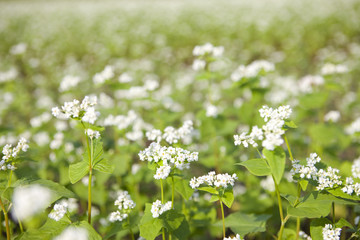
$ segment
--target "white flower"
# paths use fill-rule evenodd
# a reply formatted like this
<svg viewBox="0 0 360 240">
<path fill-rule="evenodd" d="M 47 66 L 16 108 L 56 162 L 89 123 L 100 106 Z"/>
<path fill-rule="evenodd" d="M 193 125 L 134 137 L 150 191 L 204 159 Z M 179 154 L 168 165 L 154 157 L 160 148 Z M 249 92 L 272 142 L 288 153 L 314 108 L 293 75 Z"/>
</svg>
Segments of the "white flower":
<svg viewBox="0 0 360 240">
<path fill-rule="evenodd" d="M 352 176 L 355 178 L 360 178 L 360 158 L 358 158 L 354 160 L 351 170 L 352 172 Z"/>
<path fill-rule="evenodd" d="M 158 167 L 154 176 L 155 179 L 165 179 L 169 176 L 171 169 L 172 168 L 168 165 L 165 165 Z"/>
<path fill-rule="evenodd" d="M 25 43 L 19 43 L 19 44 L 12 46 L 10 50 L 10 54 L 15 55 L 20 55 L 26 52 L 27 48 L 27 44 Z"/>
<path fill-rule="evenodd" d="M 86 135 L 92 139 L 94 138 L 98 139 L 100 136 L 100 135 L 99 131 L 97 131 L 90 129 L 86 129 L 85 132 Z"/>
<path fill-rule="evenodd" d="M 58 221 L 63 218 L 63 217 L 66 213 L 68 208 L 68 206 L 67 202 L 60 202 L 55 204 L 52 212 L 48 215 L 49 217 L 50 218 L 56 221 Z"/>
<path fill-rule="evenodd" d="M 191 188 L 195 189 L 199 187 L 200 185 L 205 184 L 209 185 L 210 186 L 214 186 L 220 188 L 226 188 L 230 186 L 234 186 L 235 181 L 237 178 L 236 174 L 230 175 L 228 173 L 222 174 L 217 174 L 217 176 L 213 170 L 206 175 L 201 176 L 197 178 L 195 178 L 195 177 L 191 179 L 190 184 Z"/>
<path fill-rule="evenodd" d="M 243 65 L 241 65 L 232 73 L 230 77 L 232 81 L 237 82 L 243 79 L 244 78 L 252 78 L 258 76 L 261 71 L 266 72 L 271 72 L 275 70 L 275 68 L 274 64 L 265 60 L 258 60 L 253 62 L 247 66 Z"/>
<path fill-rule="evenodd" d="M 260 186 L 264 189 L 270 192 L 274 192 L 275 191 L 275 187 L 274 182 L 271 176 L 267 176 L 266 178 L 261 180 L 260 182 Z"/>
<path fill-rule="evenodd" d="M 62 80 L 59 87 L 59 92 L 62 92 L 67 91 L 74 87 L 78 85 L 79 82 L 81 82 L 81 78 L 77 76 L 67 75 Z"/>
<path fill-rule="evenodd" d="M 58 236 L 53 239 L 55 240 L 88 240 L 88 232 L 85 228 L 77 227 L 69 226 L 71 227 L 68 227 Z"/>
<path fill-rule="evenodd" d="M 135 208 L 136 204 L 134 202 L 131 198 L 127 191 L 119 191 L 118 194 L 118 196 L 114 204 L 119 207 L 117 211 L 111 213 L 109 217 L 109 221 L 112 222 L 118 221 L 122 221 L 127 218 L 129 213 L 130 213 L 131 209 Z"/>
<path fill-rule="evenodd" d="M 326 63 L 322 68 L 321 71 L 322 75 L 326 75 L 339 74 L 347 73 L 349 70 L 347 66 L 339 64 L 338 65 L 330 63 Z"/>
<path fill-rule="evenodd" d="M 222 240 L 242 240 L 239 234 L 235 234 L 237 235 L 234 237 L 227 237 L 226 239 L 226 237 Z"/>
<path fill-rule="evenodd" d="M 340 240 L 341 228 L 335 228 L 330 224 L 326 224 L 322 231 L 323 235 L 323 239 L 326 240 Z"/>
<path fill-rule="evenodd" d="M 308 240 L 312 240 L 312 238 L 304 232 L 303 231 L 299 231 L 299 236 L 301 239 Z"/>
<path fill-rule="evenodd" d="M 172 202 L 170 201 L 162 205 L 160 200 L 155 200 L 157 201 L 153 202 L 151 209 L 152 216 L 153 218 L 157 218 L 165 212 L 171 209 Z"/>
<path fill-rule="evenodd" d="M 340 118 L 340 116 L 341 116 L 339 111 L 331 111 L 327 113 L 324 117 L 324 121 L 329 122 L 329 121 L 334 122 L 338 122 Z"/>
<path fill-rule="evenodd" d="M 218 106 L 217 108 L 215 105 L 209 104 L 206 108 L 206 115 L 207 117 L 211 117 L 216 118 L 218 116 L 219 112 Z"/>
<path fill-rule="evenodd" d="M 192 65 L 192 69 L 195 71 L 199 71 L 205 69 L 206 63 L 206 61 L 199 59 L 195 59 Z"/>
<path fill-rule="evenodd" d="M 106 66 L 104 70 L 102 72 L 95 74 L 93 78 L 93 82 L 96 84 L 103 84 L 105 81 L 110 79 L 114 77 L 114 71 L 113 66 Z"/>
<path fill-rule="evenodd" d="M 51 199 L 51 191 L 44 187 L 34 184 L 36 185 L 31 185 L 24 187 L 19 187 L 15 188 L 12 199 L 13 199 L 13 203 L 12 214 L 20 220 L 24 220 L 38 213 L 47 208 L 50 203 Z"/>
</svg>

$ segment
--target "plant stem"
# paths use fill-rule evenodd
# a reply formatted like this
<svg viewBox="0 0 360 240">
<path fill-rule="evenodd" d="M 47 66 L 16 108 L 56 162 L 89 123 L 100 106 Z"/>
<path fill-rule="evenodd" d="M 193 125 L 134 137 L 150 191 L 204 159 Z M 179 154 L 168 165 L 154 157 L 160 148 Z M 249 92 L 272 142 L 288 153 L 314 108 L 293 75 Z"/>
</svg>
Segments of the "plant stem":
<svg viewBox="0 0 360 240">
<path fill-rule="evenodd" d="M 290 157 L 291 161 L 295 161 L 294 160 L 291 149 L 288 142 L 286 135 L 284 133 L 284 139 L 286 143 L 287 147 Z"/>
<path fill-rule="evenodd" d="M 219 199 L 220 203 L 222 216 L 223 230 L 223 238 L 227 237 L 225 235 L 225 225 L 224 212 L 222 200 L 221 198 Z"/>
<path fill-rule="evenodd" d="M 127 218 L 128 220 L 129 230 L 131 237 L 132 240 L 136 240 L 135 239 L 133 232 L 131 228 L 130 221 L 129 217 Z"/>
<path fill-rule="evenodd" d="M 9 223 L 8 214 L 5 208 L 1 198 L 0 199 L 0 204 L 1 208 L 4 213 L 5 221 L 6 230 L 7 240 L 10 240 L 11 236 L 10 232 Z"/>
<path fill-rule="evenodd" d="M 297 217 L 296 228 L 296 240 L 300 239 L 299 238 L 300 226 L 300 217 Z"/>
<path fill-rule="evenodd" d="M 335 223 L 335 204 L 336 203 L 332 202 L 332 216 L 333 214 L 332 218 L 333 226 Z"/>
<path fill-rule="evenodd" d="M 285 223 L 283 213 L 281 198 L 279 189 L 277 184 L 273 176 L 273 179 L 275 187 L 278 203 L 279 208 L 279 212 L 281 221 L 281 226 L 279 232 L 278 239 L 281 240 L 282 238 L 282 236 L 284 228 Z"/>
<path fill-rule="evenodd" d="M 161 193 L 161 203 L 164 204 L 164 196 L 163 183 L 162 179 L 160 179 Z M 163 240 L 165 240 L 165 229 L 163 226 L 162 231 L 162 236 Z"/>
<path fill-rule="evenodd" d="M 90 138 L 91 144 L 89 144 L 89 140 L 87 136 L 87 143 L 89 151 L 89 171 L 88 189 L 88 223 L 91 224 L 91 213 L 92 203 L 91 205 L 92 199 L 91 193 L 92 177 L 92 171 L 93 153 L 93 142 Z"/>
<path fill-rule="evenodd" d="M 14 170 L 11 170 L 9 175 L 8 186 L 6 187 L 10 187 L 11 186 L 11 182 L 13 171 Z"/>
<path fill-rule="evenodd" d="M 174 193 L 175 189 L 174 182 L 174 177 L 173 176 L 171 177 L 172 181 L 172 203 L 171 207 L 173 210 L 174 206 L 174 197 L 175 191 Z"/>
</svg>

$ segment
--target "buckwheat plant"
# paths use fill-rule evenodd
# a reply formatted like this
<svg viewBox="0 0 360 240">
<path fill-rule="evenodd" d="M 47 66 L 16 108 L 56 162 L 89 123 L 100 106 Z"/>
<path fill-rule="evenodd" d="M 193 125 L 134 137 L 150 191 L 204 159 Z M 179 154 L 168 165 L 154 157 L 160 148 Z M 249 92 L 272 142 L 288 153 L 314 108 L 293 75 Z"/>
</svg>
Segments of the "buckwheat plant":
<svg viewBox="0 0 360 240">
<path fill-rule="evenodd" d="M 81 102 L 76 99 L 70 102 L 65 102 L 61 108 L 57 107 L 52 108 L 52 113 L 56 118 L 63 119 L 72 119 L 78 121 L 83 128 L 85 135 L 87 148 L 83 156 L 83 160 L 77 163 L 70 165 L 69 170 L 69 177 L 72 184 L 76 183 L 86 175 L 88 174 L 88 222 L 91 223 L 91 211 L 92 207 L 91 192 L 93 170 L 96 170 L 107 173 L 111 173 L 113 169 L 106 159 L 102 159 L 103 151 L 101 137 L 99 131 L 103 130 L 103 128 L 96 126 L 95 122 L 100 114 L 95 109 L 97 102 L 97 96 L 86 96 Z"/>
<path fill-rule="evenodd" d="M 284 173 L 285 167 L 285 153 L 280 146 L 285 142 L 287 146 L 291 161 L 294 161 L 289 144 L 285 135 L 286 130 L 290 128 L 296 128 L 296 125 L 288 120 L 290 118 L 292 111 L 291 107 L 287 105 L 288 106 L 281 106 L 274 109 L 265 105 L 259 110 L 260 116 L 264 121 L 265 123 L 262 127 L 254 126 L 250 133 L 244 132 L 239 135 L 234 135 L 234 145 L 243 145 L 246 149 L 250 145 L 257 149 L 260 157 L 259 159 L 251 159 L 239 164 L 244 166 L 252 173 L 257 176 L 267 176 L 271 175 L 273 179 L 278 202 L 281 225 L 278 235 L 278 239 L 282 239 L 283 232 L 285 224 L 290 216 L 284 217 L 281 198 L 279 189 L 279 185 Z M 300 220 L 298 217 L 297 222 L 297 239 L 300 227 Z M 299 200 L 301 192 L 300 185 L 298 185 L 298 193 L 296 202 Z M 263 149 L 261 154 L 258 148 L 260 140 Z M 260 167 L 260 171 L 256 168 Z"/>
<path fill-rule="evenodd" d="M 154 218 L 159 217 L 164 211 L 164 209 L 168 210 L 174 208 L 175 189 L 175 182 L 183 184 L 183 181 L 181 171 L 190 168 L 190 163 L 193 162 L 198 161 L 198 152 L 191 152 L 180 147 L 178 147 L 181 141 L 185 141 L 186 139 L 191 137 L 191 133 L 193 129 L 193 123 L 190 121 L 185 121 L 183 125 L 177 129 L 171 126 L 166 127 L 163 132 L 160 130 L 154 129 L 146 133 L 147 140 L 154 141 L 147 148 L 139 153 L 139 159 L 142 161 L 147 161 L 150 169 L 155 170 L 154 179 L 160 180 L 161 196 L 161 201 L 158 200 L 152 204 L 152 209 L 151 211 Z M 171 201 L 165 203 L 164 194 L 164 181 L 169 177 L 171 181 Z M 164 240 L 165 238 L 165 229 L 162 227 L 162 234 Z M 184 198 L 184 191 L 180 191 L 180 193 Z M 163 142 L 169 146 L 164 146 L 160 144 Z M 171 232 L 169 235 L 169 239 L 173 238 Z M 171 146 L 172 145 L 178 145 L 176 146 Z M 177 177 L 175 181 L 175 176 Z"/>
<path fill-rule="evenodd" d="M 233 237 L 228 237 L 226 239 L 226 237 L 222 239 L 225 240 L 242 240 L 242 239 L 239 234 L 237 234 Z"/>
<path fill-rule="evenodd" d="M 116 211 L 111 213 L 109 217 L 109 221 L 111 222 L 115 222 L 117 221 L 121 222 L 127 218 L 127 222 L 130 234 L 132 239 L 135 240 L 134 235 L 132 231 L 131 226 L 129 215 L 136 205 L 134 201 L 131 198 L 127 191 L 120 191 L 116 200 L 115 201 L 114 206 L 115 204 L 118 208 Z"/>
<path fill-rule="evenodd" d="M 3 154 L 2 159 L 0 162 L 0 170 L 6 172 L 8 181 L 7 182 L 7 187 L 8 189 L 11 185 L 12 176 L 13 172 L 16 168 L 16 164 L 19 159 L 19 155 L 21 152 L 25 152 L 28 150 L 29 146 L 26 139 L 25 138 L 21 138 L 18 142 L 16 146 L 13 147 L 11 144 L 7 144 L 3 147 L 2 154 Z M 11 235 L 9 225 L 8 210 L 6 210 L 2 197 L 0 197 L 0 205 L 2 210 L 4 214 L 5 222 L 6 229 L 7 239 L 11 239 Z M 19 222 L 21 226 L 21 222 L 19 221 Z"/>
<path fill-rule="evenodd" d="M 222 174 L 216 174 L 213 170 L 206 175 L 201 176 L 197 178 L 193 177 L 190 182 L 191 188 L 196 189 L 203 191 L 208 192 L 212 195 L 210 201 L 219 201 L 221 209 L 222 216 L 223 230 L 223 237 L 225 240 L 225 219 L 224 214 L 223 203 L 230 208 L 234 200 L 233 189 L 234 184 L 237 179 L 236 174 L 230 175 L 228 173 Z"/>
</svg>

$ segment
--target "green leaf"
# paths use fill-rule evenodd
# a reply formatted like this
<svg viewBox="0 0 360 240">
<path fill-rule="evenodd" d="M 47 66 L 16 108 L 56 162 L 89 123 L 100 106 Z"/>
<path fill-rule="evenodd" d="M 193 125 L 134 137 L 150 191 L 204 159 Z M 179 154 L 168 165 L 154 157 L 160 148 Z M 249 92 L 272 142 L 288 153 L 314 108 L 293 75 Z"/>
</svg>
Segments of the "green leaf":
<svg viewBox="0 0 360 240">
<path fill-rule="evenodd" d="M 226 226 L 231 228 L 232 231 L 237 233 L 243 236 L 249 233 L 263 232 L 266 231 L 266 222 L 270 217 L 270 215 L 259 215 L 249 214 L 251 215 L 240 213 L 242 212 L 238 212 L 231 214 L 225 218 L 225 224 Z M 215 225 L 216 226 L 222 226 L 222 222 L 218 221 Z"/>
<path fill-rule="evenodd" d="M 211 197 L 209 201 L 211 202 L 215 202 L 220 200 L 220 199 L 219 195 L 211 195 Z"/>
<path fill-rule="evenodd" d="M 339 197 L 345 199 L 356 201 L 360 201 L 360 197 L 355 195 L 354 193 L 354 195 L 350 195 L 346 193 L 344 193 L 341 189 L 341 187 L 337 187 L 339 188 L 331 189 L 329 189 L 326 191 L 333 195 L 337 197 Z"/>
<path fill-rule="evenodd" d="M 222 202 L 229 208 L 231 208 L 232 204 L 234 200 L 234 197 L 232 189 L 230 190 L 227 189 L 224 193 L 221 198 Z"/>
<path fill-rule="evenodd" d="M 171 232 L 175 230 L 180 227 L 181 224 L 185 217 L 184 215 L 174 210 L 171 210 L 167 211 L 158 217 L 160 218 L 158 219 L 162 219 L 163 221 L 162 225 L 169 231 Z"/>
<path fill-rule="evenodd" d="M 189 223 L 187 222 L 185 218 L 184 219 L 183 221 L 182 221 L 180 226 L 174 231 L 172 233 L 176 238 L 180 240 L 187 239 L 188 239 L 189 236 L 191 232 L 190 231 Z"/>
<path fill-rule="evenodd" d="M 276 183 L 279 184 L 284 173 L 285 167 L 285 153 L 279 146 L 272 151 L 270 151 L 266 149 L 263 150 L 263 153 L 270 167 L 271 171 Z"/>
<path fill-rule="evenodd" d="M 292 121 L 290 121 L 286 120 L 284 126 L 285 129 L 293 129 L 297 128 L 297 125 Z"/>
<path fill-rule="evenodd" d="M 288 194 L 281 194 L 281 196 L 287 200 L 291 205 L 292 206 L 294 206 L 296 201 L 296 196 L 295 196 Z"/>
<path fill-rule="evenodd" d="M 310 228 L 310 232 L 312 239 L 323 239 L 322 231 L 323 227 L 327 224 L 331 224 L 331 221 L 325 218 L 318 218 L 320 219 L 315 219 L 311 221 Z"/>
<path fill-rule="evenodd" d="M 114 166 L 113 165 L 109 163 L 107 159 L 102 159 L 96 163 L 93 168 L 94 169 L 100 171 L 100 172 L 109 173 L 109 174 L 113 172 L 114 168 Z"/>
<path fill-rule="evenodd" d="M 93 140 L 93 157 L 91 165 L 93 169 L 94 167 L 98 162 L 102 161 L 103 151 L 103 144 L 100 138 Z M 83 160 L 85 161 L 89 161 L 89 153 L 87 148 L 83 155 Z"/>
<path fill-rule="evenodd" d="M 56 221 L 52 219 L 48 218 L 44 225 L 42 226 L 38 229 L 30 229 L 22 235 L 19 239 L 24 240 L 48 240 L 52 239 L 56 236 L 61 234 L 61 233 L 70 223 L 69 219 L 64 217 L 60 221 Z"/>
<path fill-rule="evenodd" d="M 335 222 L 335 227 L 337 228 L 341 228 L 345 227 L 354 228 L 351 223 L 350 223 L 346 220 L 343 218 L 341 218 L 336 224 Z"/>
<path fill-rule="evenodd" d="M 349 202 L 345 200 L 337 198 L 329 194 L 324 194 L 317 192 L 313 192 L 302 198 L 299 204 L 294 208 L 289 206 L 288 209 L 288 214 L 292 216 L 298 217 L 317 218 L 324 217 L 328 215 L 330 211 L 332 202 L 334 202 L 340 204 L 348 204 Z"/>
<path fill-rule="evenodd" d="M 75 226 L 79 227 L 84 228 L 88 231 L 88 240 L 102 240 L 102 238 L 90 224 L 86 221 L 81 221 L 80 223 L 75 225 Z"/>
<path fill-rule="evenodd" d="M 179 193 L 180 193 L 182 197 L 186 200 L 190 200 L 189 199 L 192 195 L 194 191 L 189 185 L 188 181 L 185 180 L 181 178 L 175 177 L 174 176 L 174 180 L 175 190 Z"/>
<path fill-rule="evenodd" d="M 271 170 L 269 166 L 266 161 L 267 160 L 261 159 L 252 159 L 239 163 L 235 164 L 238 165 L 245 166 L 248 170 L 251 173 L 256 176 L 266 176 L 271 174 Z"/>
<path fill-rule="evenodd" d="M 148 240 L 152 240 L 156 238 L 156 236 L 158 236 L 161 229 L 163 227 L 162 220 L 158 218 L 153 218 L 151 212 L 151 204 L 147 203 L 145 209 L 144 215 L 141 219 L 139 227 L 140 231 L 140 236 Z"/>
<path fill-rule="evenodd" d="M 215 188 L 211 187 L 199 187 L 198 190 L 199 190 L 211 193 L 212 194 L 218 195 L 219 193 Z"/>
<path fill-rule="evenodd" d="M 306 191 L 308 185 L 308 181 L 306 180 L 302 180 L 304 179 L 300 180 L 299 179 L 299 183 L 303 191 Z"/>
<path fill-rule="evenodd" d="M 83 178 L 83 177 L 89 173 L 89 162 L 84 160 L 83 161 L 73 164 L 70 165 L 69 170 L 69 174 L 70 182 L 73 184 L 77 182 Z"/>
<path fill-rule="evenodd" d="M 294 229 L 286 228 L 284 228 L 283 235 L 282 239 L 285 240 L 291 240 L 296 239 L 296 233 Z"/>
</svg>

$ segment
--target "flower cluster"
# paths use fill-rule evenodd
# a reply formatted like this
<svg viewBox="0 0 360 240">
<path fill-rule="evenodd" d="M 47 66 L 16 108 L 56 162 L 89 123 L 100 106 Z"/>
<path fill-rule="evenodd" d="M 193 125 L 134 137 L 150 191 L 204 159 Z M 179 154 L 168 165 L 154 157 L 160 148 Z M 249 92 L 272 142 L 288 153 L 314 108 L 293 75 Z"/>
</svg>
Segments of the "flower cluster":
<svg viewBox="0 0 360 240">
<path fill-rule="evenodd" d="M 338 122 L 341 116 L 340 112 L 338 111 L 333 111 L 335 110 L 331 111 L 329 111 L 326 115 L 325 113 L 324 120 L 324 121 L 329 122 Z"/>
<path fill-rule="evenodd" d="M 231 75 L 231 80 L 235 82 L 237 82 L 243 79 L 244 78 L 252 78 L 258 76 L 260 72 L 271 72 L 275 70 L 275 68 L 274 64 L 265 60 L 257 60 L 246 66 L 244 65 L 240 65 Z"/>
<path fill-rule="evenodd" d="M 312 93 L 313 91 L 313 87 L 323 85 L 325 82 L 324 78 L 322 76 L 314 75 L 308 75 L 304 77 L 303 77 L 300 79 L 298 84 L 300 92 L 305 93 Z"/>
<path fill-rule="evenodd" d="M 234 237 L 226 237 L 222 240 L 242 240 L 239 234 L 235 234 L 237 235 Z"/>
<path fill-rule="evenodd" d="M 131 198 L 127 191 L 123 191 L 119 192 L 118 196 L 115 202 L 115 205 L 118 206 L 118 210 L 110 214 L 109 219 L 110 222 L 121 221 L 127 218 L 129 213 L 130 213 L 131 209 L 135 208 L 136 204 L 134 202 Z"/>
<path fill-rule="evenodd" d="M 112 66 L 106 66 L 104 70 L 102 72 L 98 73 L 95 74 L 93 78 L 93 82 L 96 84 L 101 84 L 105 82 L 105 81 L 110 79 L 114 77 L 114 70 Z"/>
<path fill-rule="evenodd" d="M 99 131 L 94 130 L 90 129 L 86 129 L 85 132 L 85 133 L 88 137 L 92 139 L 94 138 L 98 139 L 100 136 L 100 135 Z"/>
<path fill-rule="evenodd" d="M 152 142 L 149 147 L 139 153 L 139 157 L 141 161 L 145 161 L 154 162 L 158 164 L 159 166 L 154 177 L 156 179 L 164 179 L 168 177 L 170 173 L 172 166 L 180 170 L 187 169 L 189 168 L 190 162 L 198 161 L 198 152 L 192 152 L 179 148 L 170 147 L 162 146 L 156 142 Z"/>
<path fill-rule="evenodd" d="M 323 190 L 326 188 L 333 188 L 342 185 L 341 177 L 338 174 L 340 170 L 330 167 L 329 166 L 326 170 L 322 169 L 318 169 L 315 165 L 322 160 L 320 158 L 316 153 L 312 153 L 309 158 L 306 159 L 307 163 L 306 166 L 299 164 L 299 160 L 293 160 L 293 167 L 290 174 L 299 174 L 300 178 L 304 178 L 312 180 L 317 181 L 318 184 L 316 188 L 318 190 Z"/>
<path fill-rule="evenodd" d="M 190 120 L 186 121 L 185 121 L 181 127 L 177 129 L 171 126 L 169 126 L 165 128 L 163 133 L 159 130 L 158 129 L 154 129 L 146 133 L 147 140 L 161 142 L 159 141 L 164 140 L 168 143 L 171 144 L 176 143 L 180 140 L 190 136 L 193 130 L 193 122 Z"/>
<path fill-rule="evenodd" d="M 153 202 L 151 209 L 152 216 L 153 218 L 157 218 L 165 212 L 172 209 L 171 208 L 172 203 L 173 202 L 169 201 L 163 205 L 160 200 L 155 200 L 157 201 Z"/>
<path fill-rule="evenodd" d="M 236 174 L 230 175 L 228 173 L 222 174 L 216 174 L 213 170 L 206 175 L 201 176 L 197 178 L 193 177 L 190 181 L 190 185 L 192 189 L 198 188 L 201 184 L 206 184 L 210 186 L 214 186 L 218 188 L 226 188 L 230 186 L 234 186 L 235 180 L 237 180 L 237 178 Z"/>
<path fill-rule="evenodd" d="M 14 215 L 20 220 L 23 220 L 29 218 L 34 215 L 40 212 L 47 207 L 50 203 L 52 195 L 51 191 L 47 188 L 40 185 L 34 184 L 35 185 L 30 185 L 23 187 L 19 187 L 15 188 L 12 199 L 13 199 L 13 206 L 12 210 Z"/>
<path fill-rule="evenodd" d="M 280 146 L 284 142 L 281 136 L 286 132 L 282 129 L 285 122 L 284 120 L 289 118 L 293 110 L 288 106 L 281 106 L 276 109 L 270 108 L 267 106 L 263 106 L 259 111 L 261 116 L 264 120 L 267 123 L 260 128 L 256 126 L 253 127 L 251 133 L 247 135 L 247 132 L 242 133 L 239 135 L 234 135 L 234 140 L 235 145 L 243 145 L 244 147 L 248 147 L 248 145 L 252 145 L 253 147 L 257 147 L 258 145 L 255 140 L 262 140 L 262 146 L 269 150 L 274 150 L 275 146 Z"/>
<path fill-rule="evenodd" d="M 222 56 L 224 51 L 224 47 L 222 46 L 218 46 L 216 47 L 211 44 L 211 43 L 207 43 L 201 46 L 195 46 L 195 48 L 193 50 L 193 55 L 199 58 L 197 59 L 195 59 L 192 66 L 193 70 L 197 71 L 199 70 L 203 70 L 205 67 L 207 63 L 206 60 L 206 58 L 210 57 L 211 58 L 218 58 Z"/>
<path fill-rule="evenodd" d="M 347 66 L 339 64 L 326 63 L 322 68 L 321 71 L 322 75 L 327 75 L 340 74 L 347 73 L 349 70 Z"/>
<path fill-rule="evenodd" d="M 83 122 L 87 122 L 91 124 L 94 124 L 100 112 L 96 112 L 94 107 L 97 103 L 97 97 L 95 96 L 91 97 L 87 96 L 85 96 L 81 103 L 77 100 L 76 99 L 71 102 L 65 102 L 63 106 L 61 108 L 57 107 L 52 108 L 52 113 L 56 118 L 65 119 L 75 118 L 76 119 L 80 118 Z"/>
<path fill-rule="evenodd" d="M 12 147 L 12 145 L 10 144 L 6 144 L 3 149 L 2 151 L 3 157 L 2 155 L 2 159 L 0 162 L 0 170 L 5 170 L 9 169 L 11 170 L 15 170 L 15 168 L 13 160 L 15 160 L 20 152 L 21 151 L 26 152 L 29 147 L 25 138 L 20 138 L 19 142 L 17 143 L 16 147 Z"/>
<path fill-rule="evenodd" d="M 348 194 L 350 195 L 355 192 L 355 193 L 358 197 L 360 194 L 360 183 L 354 183 L 354 181 L 352 177 L 347 177 L 346 179 L 346 183 L 344 187 L 342 189 L 343 192 Z"/>
<path fill-rule="evenodd" d="M 75 227 L 72 226 L 68 227 L 58 236 L 53 239 L 56 240 L 88 240 L 89 238 L 88 234 L 88 230 L 84 228 L 80 227 Z"/>
<path fill-rule="evenodd" d="M 49 217 L 50 218 L 56 221 L 58 221 L 63 218 L 66 213 L 68 209 L 68 205 L 66 201 L 62 201 L 64 202 L 57 203 L 55 204 L 52 212 L 48 215 Z"/>
<path fill-rule="evenodd" d="M 80 81 L 81 83 L 81 78 L 78 76 L 66 75 L 62 80 L 59 87 L 59 92 L 64 92 L 70 90 L 72 88 L 73 88 L 79 84 Z"/>
<path fill-rule="evenodd" d="M 341 230 L 341 228 L 335 228 L 330 224 L 326 224 L 322 231 L 323 237 L 324 240 L 340 240 Z"/>
<path fill-rule="evenodd" d="M 352 172 L 352 176 L 355 178 L 360 178 L 360 158 L 358 158 L 354 160 L 351 170 Z"/>
<path fill-rule="evenodd" d="M 301 239 L 308 240 L 312 240 L 312 238 L 304 232 L 303 231 L 299 231 L 299 236 Z"/>
</svg>

